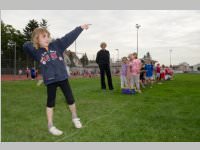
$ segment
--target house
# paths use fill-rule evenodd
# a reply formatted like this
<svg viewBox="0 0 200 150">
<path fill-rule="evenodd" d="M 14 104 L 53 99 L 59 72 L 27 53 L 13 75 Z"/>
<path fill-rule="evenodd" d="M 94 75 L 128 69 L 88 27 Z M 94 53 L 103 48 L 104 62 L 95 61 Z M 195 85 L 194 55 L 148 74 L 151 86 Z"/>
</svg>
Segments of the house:
<svg viewBox="0 0 200 150">
<path fill-rule="evenodd" d="M 146 64 L 150 61 L 151 65 L 152 63 L 154 66 L 157 61 L 152 59 L 152 58 L 149 52 L 147 52 L 145 56 L 144 54 L 144 57 L 140 59 L 142 62 Z"/>
<path fill-rule="evenodd" d="M 150 64 L 151 62 L 154 66 L 157 61 L 155 60 L 154 60 L 147 58 L 141 58 L 143 59 L 139 59 L 146 64 L 147 64 L 149 60 L 150 62 Z"/>
<path fill-rule="evenodd" d="M 193 65 L 193 71 L 200 71 L 200 63 L 199 63 L 195 65 Z"/>
<path fill-rule="evenodd" d="M 97 63 L 95 62 L 91 62 L 86 66 L 84 67 L 90 72 L 99 73 L 99 67 Z"/>
<path fill-rule="evenodd" d="M 192 71 L 192 70 L 190 66 L 187 62 L 183 62 L 178 65 L 174 65 L 172 66 L 173 70 L 177 71 L 186 72 Z"/>
<path fill-rule="evenodd" d="M 69 50 L 65 50 L 63 54 L 64 58 L 64 60 L 65 64 L 71 67 L 82 67 L 82 64 L 80 60 L 76 54 L 76 53 Z"/>
</svg>

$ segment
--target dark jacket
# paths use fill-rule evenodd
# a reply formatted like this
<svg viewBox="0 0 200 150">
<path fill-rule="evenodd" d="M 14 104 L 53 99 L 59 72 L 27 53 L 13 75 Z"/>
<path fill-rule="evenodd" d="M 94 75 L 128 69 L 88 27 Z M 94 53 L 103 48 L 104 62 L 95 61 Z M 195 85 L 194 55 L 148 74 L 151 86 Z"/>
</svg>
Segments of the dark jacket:
<svg viewBox="0 0 200 150">
<path fill-rule="evenodd" d="M 83 30 L 81 27 L 77 27 L 69 33 L 67 34 L 63 37 L 59 39 L 57 39 L 51 42 L 48 47 L 48 51 L 44 48 L 35 49 L 33 46 L 34 45 L 30 42 L 26 42 L 23 46 L 24 51 L 30 55 L 36 61 L 40 63 L 41 71 L 43 78 L 45 84 L 47 85 L 55 82 L 62 81 L 68 78 L 65 64 L 64 63 L 63 53 L 65 49 L 71 45 L 76 39 Z"/>
<path fill-rule="evenodd" d="M 96 62 L 98 65 L 103 64 L 110 64 L 110 54 L 108 50 L 106 50 L 100 49 L 102 50 L 98 51 L 96 58 Z"/>
</svg>

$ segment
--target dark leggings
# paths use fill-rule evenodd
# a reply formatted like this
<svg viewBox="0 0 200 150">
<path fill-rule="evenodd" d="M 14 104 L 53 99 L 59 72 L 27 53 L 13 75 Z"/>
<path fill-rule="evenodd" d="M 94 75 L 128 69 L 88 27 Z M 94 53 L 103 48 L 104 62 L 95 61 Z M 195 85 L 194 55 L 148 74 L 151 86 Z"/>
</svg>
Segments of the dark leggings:
<svg viewBox="0 0 200 150">
<path fill-rule="evenodd" d="M 69 83 L 67 78 L 66 80 L 57 82 L 47 85 L 47 92 L 48 96 L 47 101 L 47 107 L 53 107 L 55 106 L 56 92 L 58 86 L 60 87 L 65 97 L 67 103 L 70 105 L 74 104 L 75 100 L 74 102 L 74 99 Z"/>
<path fill-rule="evenodd" d="M 109 89 L 112 90 L 113 90 L 112 78 L 109 64 L 99 64 L 100 71 L 101 83 L 101 87 L 102 89 L 106 89 L 105 79 L 105 75 L 106 73 Z"/>
</svg>

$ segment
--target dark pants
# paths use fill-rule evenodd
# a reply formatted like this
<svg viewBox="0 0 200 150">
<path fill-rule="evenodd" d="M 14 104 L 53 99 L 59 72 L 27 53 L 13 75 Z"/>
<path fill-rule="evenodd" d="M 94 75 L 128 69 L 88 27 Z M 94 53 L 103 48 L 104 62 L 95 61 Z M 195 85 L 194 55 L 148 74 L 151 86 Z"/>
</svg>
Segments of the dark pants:
<svg viewBox="0 0 200 150">
<path fill-rule="evenodd" d="M 53 107 L 55 106 L 56 92 L 58 86 L 60 87 L 65 97 L 67 103 L 70 105 L 74 104 L 74 99 L 69 83 L 67 78 L 66 80 L 57 82 L 47 85 L 47 92 L 48 96 L 47 101 L 47 107 Z"/>
<path fill-rule="evenodd" d="M 35 74 L 31 74 L 31 78 L 34 79 L 35 79 Z"/>
<path fill-rule="evenodd" d="M 101 87 L 102 89 L 106 89 L 105 78 L 105 73 L 106 73 L 108 84 L 110 90 L 113 90 L 112 78 L 111 75 L 110 68 L 109 64 L 99 64 L 100 71 L 101 83 Z"/>
</svg>

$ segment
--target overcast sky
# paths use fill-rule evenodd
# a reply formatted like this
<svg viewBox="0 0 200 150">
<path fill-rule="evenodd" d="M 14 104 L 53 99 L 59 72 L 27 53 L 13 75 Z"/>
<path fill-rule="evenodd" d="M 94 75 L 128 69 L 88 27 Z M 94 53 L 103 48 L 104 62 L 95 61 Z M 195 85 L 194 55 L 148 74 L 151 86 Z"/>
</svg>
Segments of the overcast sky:
<svg viewBox="0 0 200 150">
<path fill-rule="evenodd" d="M 23 29 L 30 19 L 35 19 L 39 21 L 43 18 L 48 20 L 49 30 L 53 38 L 59 38 L 70 31 L 77 26 L 86 23 L 91 23 L 92 25 L 89 30 L 83 32 L 77 40 L 77 51 L 81 53 L 87 53 L 88 57 L 91 59 L 95 58 L 97 52 L 100 48 L 99 47 L 100 42 L 105 41 L 108 45 L 107 49 L 109 50 L 112 58 L 117 59 L 117 51 L 114 49 L 119 49 L 120 58 L 129 54 L 129 53 L 136 52 L 137 42 L 137 34 L 135 24 L 139 24 L 142 26 L 139 30 L 139 57 L 143 57 L 144 54 L 149 51 L 153 58 L 163 64 L 169 65 L 170 59 L 169 50 L 172 49 L 172 64 L 178 64 L 182 62 L 188 62 L 191 66 L 200 62 L 200 10 L 196 11 L 181 11 L 147 10 L 149 11 L 141 10 L 43 10 L 1 10 L 1 18 L 6 24 L 10 24 L 17 29 L 23 32 Z M 73 43 L 68 49 L 73 51 L 76 49 Z"/>
</svg>

